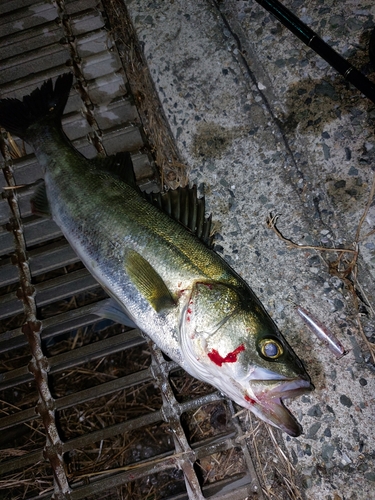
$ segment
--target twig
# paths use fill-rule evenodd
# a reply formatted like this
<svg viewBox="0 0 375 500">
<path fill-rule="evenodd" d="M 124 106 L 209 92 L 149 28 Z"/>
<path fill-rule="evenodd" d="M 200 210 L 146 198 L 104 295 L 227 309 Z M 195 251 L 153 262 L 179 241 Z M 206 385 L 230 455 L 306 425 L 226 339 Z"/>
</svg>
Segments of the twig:
<svg viewBox="0 0 375 500">
<path fill-rule="evenodd" d="M 23 188 L 27 186 L 26 184 L 19 184 L 21 185 L 8 186 L 4 186 L 3 189 L 4 190 L 15 190 Z"/>
<path fill-rule="evenodd" d="M 298 244 L 287 238 L 283 236 L 279 229 L 276 227 L 276 223 L 280 215 L 280 214 L 273 215 L 271 213 L 267 219 L 266 218 L 267 227 L 274 231 L 279 238 L 283 241 L 287 243 L 287 247 L 289 248 L 306 249 L 310 249 L 327 252 L 334 252 L 349 253 L 356 254 L 358 251 L 351 249 L 347 249 L 332 247 L 327 247 L 311 245 L 302 245 Z"/>
<path fill-rule="evenodd" d="M 367 233 L 361 238 L 360 237 L 359 241 L 364 241 L 371 235 L 375 233 L 375 229 L 373 229 Z"/>
<path fill-rule="evenodd" d="M 23 145 L 22 152 L 19 148 L 17 144 L 10 133 L 7 130 L 7 138 L 9 146 L 9 151 L 11 158 L 16 159 L 16 158 L 20 158 L 26 154 L 24 143 Z"/>
</svg>

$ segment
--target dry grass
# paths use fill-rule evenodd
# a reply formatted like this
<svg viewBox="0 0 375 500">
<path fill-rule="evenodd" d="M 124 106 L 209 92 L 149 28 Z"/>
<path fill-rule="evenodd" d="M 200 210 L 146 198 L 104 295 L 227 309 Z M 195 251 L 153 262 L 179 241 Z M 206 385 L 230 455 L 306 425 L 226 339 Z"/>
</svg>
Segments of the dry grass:
<svg viewBox="0 0 375 500">
<path fill-rule="evenodd" d="M 248 410 L 241 410 L 238 414 L 242 422 L 242 426 L 249 430 L 239 440 L 245 439 L 248 440 L 249 446 L 261 486 L 264 497 L 269 500 L 304 500 L 304 489 L 296 471 L 287 455 L 283 450 L 284 447 L 282 441 L 281 432 L 268 424 L 258 419 Z"/>
<path fill-rule="evenodd" d="M 179 186 L 185 186 L 188 182 L 186 168 L 181 159 L 179 154 L 167 120 L 165 116 L 154 86 L 147 64 L 145 60 L 133 26 L 124 3 L 120 0 L 102 0 L 108 17 L 112 35 L 115 40 L 140 117 L 144 134 L 150 147 L 160 174 L 162 187 L 175 188 Z"/>
<path fill-rule="evenodd" d="M 215 390 L 211 385 L 196 379 L 181 369 L 174 371 L 170 374 L 170 382 L 174 391 L 175 396 L 178 402 L 182 403 L 191 399 L 209 394 L 215 391 Z"/>
<path fill-rule="evenodd" d="M 216 482 L 235 475 L 247 472 L 246 464 L 240 450 L 235 448 L 231 448 L 222 452 L 209 455 L 196 462 L 201 471 L 202 477 L 202 484 L 204 485 Z"/>
</svg>

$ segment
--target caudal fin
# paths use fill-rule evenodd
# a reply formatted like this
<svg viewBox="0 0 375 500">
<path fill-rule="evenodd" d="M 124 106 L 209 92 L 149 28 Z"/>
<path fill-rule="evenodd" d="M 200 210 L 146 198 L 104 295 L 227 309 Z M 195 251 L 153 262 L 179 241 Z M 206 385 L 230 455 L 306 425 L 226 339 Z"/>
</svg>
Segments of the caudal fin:
<svg viewBox="0 0 375 500">
<path fill-rule="evenodd" d="M 60 123 L 65 106 L 68 99 L 73 79 L 73 75 L 69 72 L 58 77 L 54 87 L 51 79 L 43 83 L 41 87 L 34 90 L 30 95 L 24 96 L 22 101 L 13 98 L 9 98 L 0 100 L 0 125 L 12 134 L 16 135 L 27 142 L 27 129 L 34 123 L 47 116 L 56 124 Z"/>
</svg>

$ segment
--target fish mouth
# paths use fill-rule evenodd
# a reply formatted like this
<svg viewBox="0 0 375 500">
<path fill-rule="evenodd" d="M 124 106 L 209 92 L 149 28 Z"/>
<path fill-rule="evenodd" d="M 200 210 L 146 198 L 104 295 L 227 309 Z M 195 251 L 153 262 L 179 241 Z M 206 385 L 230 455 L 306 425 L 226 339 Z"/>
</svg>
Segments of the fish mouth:
<svg viewBox="0 0 375 500">
<path fill-rule="evenodd" d="M 255 398 L 244 396 L 248 404 L 247 407 L 259 416 L 259 417 L 293 437 L 299 436 L 302 432 L 302 428 L 292 413 L 288 410 L 284 404 L 284 399 L 291 399 L 311 391 L 315 389 L 309 378 L 295 378 L 297 379 L 279 380 L 281 379 L 269 380 L 252 380 L 252 387 Z"/>
</svg>

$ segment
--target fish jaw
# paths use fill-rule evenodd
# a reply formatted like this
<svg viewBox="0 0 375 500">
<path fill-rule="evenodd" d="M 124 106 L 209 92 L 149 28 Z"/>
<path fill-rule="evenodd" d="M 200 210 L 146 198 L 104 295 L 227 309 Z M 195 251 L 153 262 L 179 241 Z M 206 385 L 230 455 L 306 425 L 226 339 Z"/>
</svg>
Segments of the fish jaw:
<svg viewBox="0 0 375 500">
<path fill-rule="evenodd" d="M 302 428 L 290 411 L 284 405 L 284 399 L 291 399 L 304 394 L 313 390 L 314 388 L 309 378 L 296 378 L 289 380 L 251 380 L 251 390 L 248 390 L 239 404 L 249 409 L 260 418 L 270 424 L 280 429 L 293 437 L 298 437 L 302 432 Z"/>
</svg>

